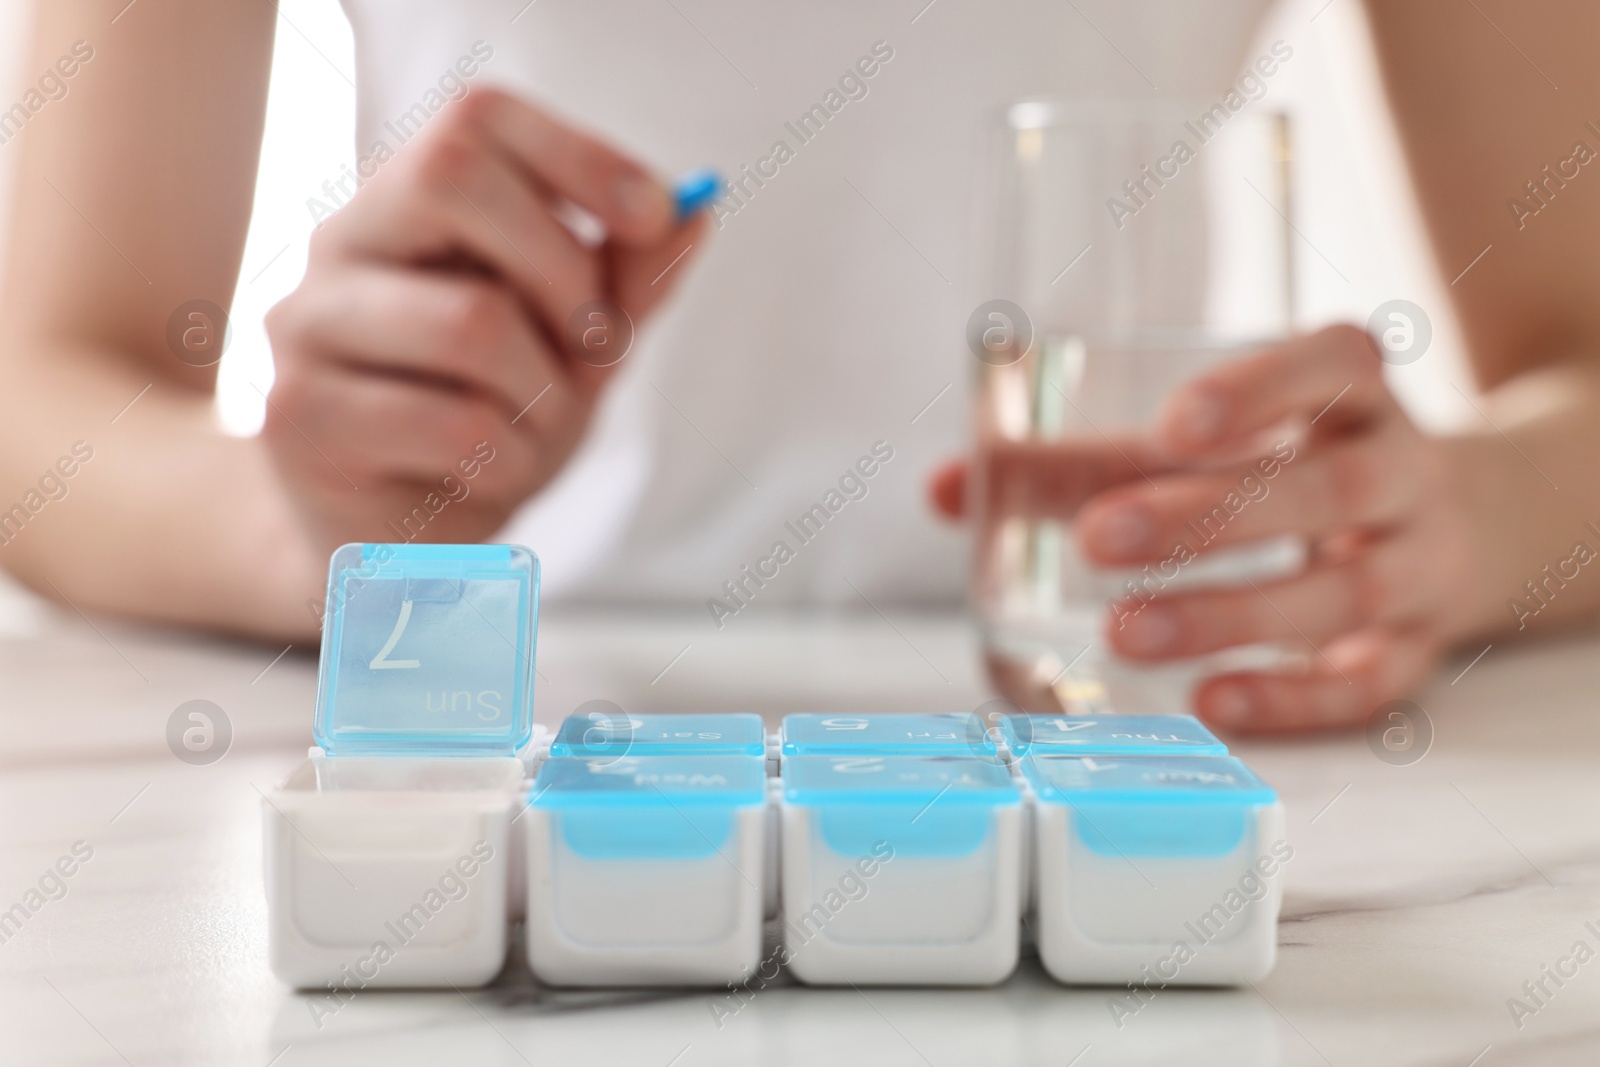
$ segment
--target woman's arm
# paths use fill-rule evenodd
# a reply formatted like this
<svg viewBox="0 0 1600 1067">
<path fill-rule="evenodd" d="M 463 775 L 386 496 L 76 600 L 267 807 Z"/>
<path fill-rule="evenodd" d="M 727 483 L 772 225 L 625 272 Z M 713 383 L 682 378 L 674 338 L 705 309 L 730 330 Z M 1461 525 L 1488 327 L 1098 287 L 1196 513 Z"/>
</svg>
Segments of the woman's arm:
<svg viewBox="0 0 1600 1067">
<path fill-rule="evenodd" d="M 1228 674 L 1203 683 L 1194 697 L 1200 713 L 1235 729 L 1288 730 L 1361 723 L 1384 703 L 1416 687 L 1451 646 L 1544 631 L 1600 608 L 1600 215 L 1600 167 L 1589 163 L 1600 156 L 1599 70 L 1584 49 L 1600 32 L 1600 7 L 1577 0 L 1524 4 L 1369 0 L 1367 6 L 1381 67 L 1440 270 L 1461 321 L 1482 398 L 1477 425 L 1441 438 L 1419 434 L 1383 387 L 1372 343 L 1346 330 L 1315 335 L 1310 346 L 1243 362 L 1182 389 L 1167 407 L 1163 437 L 1173 454 L 1200 461 L 1234 434 L 1205 442 L 1184 431 L 1186 415 L 1223 404 L 1240 432 L 1284 416 L 1319 417 L 1301 458 L 1280 482 L 1276 525 L 1262 532 L 1310 532 L 1316 552 L 1306 575 L 1267 587 L 1272 610 L 1261 607 L 1265 596 L 1209 594 L 1175 598 L 1166 619 L 1180 622 L 1155 658 L 1265 636 L 1309 636 L 1318 653 L 1303 674 Z M 1083 524 L 1090 539 L 1107 510 L 1090 503 Z"/>
<path fill-rule="evenodd" d="M 705 240 L 706 216 L 678 220 L 668 192 L 643 166 L 535 106 L 492 89 L 472 90 L 447 106 L 312 236 L 305 278 L 267 317 L 277 373 L 261 438 L 229 440 L 212 425 L 213 370 L 188 366 L 171 336 L 174 312 L 197 299 L 226 308 L 236 283 L 260 141 L 275 6 L 174 0 L 66 5 L 41 1 L 35 65 L 44 68 L 75 46 L 93 55 L 74 73 L 67 96 L 44 107 L 16 140 L 23 153 L 7 285 L 0 310 L 0 563 L 42 592 L 94 609 L 280 637 L 311 636 L 327 553 L 345 540 L 476 540 L 496 532 L 518 505 L 554 477 L 581 439 L 618 359 L 606 342 L 625 320 L 641 323 L 686 272 L 663 273 Z M 603 242 L 581 242 L 560 220 L 567 204 L 577 204 L 605 225 Z"/>
<path fill-rule="evenodd" d="M 180 305 L 200 299 L 227 308 L 235 286 L 250 212 L 263 123 L 275 18 L 273 5 L 180 0 L 38 3 L 29 77 L 53 70 L 67 92 L 34 112 L 1 150 L 16 153 L 15 190 L 0 327 L 0 563 L 35 590 L 78 607 L 286 637 L 314 634 L 317 622 L 303 602 L 320 587 L 321 562 L 309 551 L 261 442 L 221 435 L 211 412 L 216 368 L 195 368 L 176 357 L 167 341 L 168 319 Z"/>
<path fill-rule="evenodd" d="M 1476 567 L 1464 580 L 1476 595 L 1451 636 L 1534 632 L 1600 608 L 1600 567 L 1580 566 L 1576 579 L 1559 578 L 1579 541 L 1600 553 L 1600 484 L 1600 72 L 1590 48 L 1600 36 L 1600 6 L 1580 0 L 1542 0 L 1538 3 L 1369 0 L 1366 7 L 1384 80 L 1439 266 L 1463 329 L 1477 384 L 1486 391 L 1476 427 L 1444 441 L 1448 464 L 1472 521 Z M 1535 613 L 1518 615 L 1513 600 Z"/>
</svg>

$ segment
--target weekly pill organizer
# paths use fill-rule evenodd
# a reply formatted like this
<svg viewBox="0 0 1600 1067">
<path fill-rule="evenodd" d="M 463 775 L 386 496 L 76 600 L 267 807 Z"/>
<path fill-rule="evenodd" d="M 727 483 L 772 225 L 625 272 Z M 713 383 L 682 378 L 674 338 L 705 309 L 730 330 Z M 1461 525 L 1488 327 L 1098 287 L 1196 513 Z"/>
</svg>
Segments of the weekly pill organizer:
<svg viewBox="0 0 1600 1067">
<path fill-rule="evenodd" d="M 522 546 L 351 544 L 332 556 L 311 753 L 263 802 L 270 955 L 275 974 L 294 987 L 466 987 L 488 983 L 502 970 L 519 921 L 530 971 L 550 986 L 598 987 L 738 984 L 779 964 L 805 984 L 985 985 L 1002 982 L 1014 971 L 1026 935 L 1054 979 L 1070 984 L 1229 985 L 1259 980 L 1274 964 L 1282 864 L 1291 856 L 1278 797 L 1192 716 L 1007 716 L 995 727 L 970 714 L 788 714 L 772 736 L 756 714 L 575 714 L 550 733 L 531 721 L 540 565 Z"/>
</svg>

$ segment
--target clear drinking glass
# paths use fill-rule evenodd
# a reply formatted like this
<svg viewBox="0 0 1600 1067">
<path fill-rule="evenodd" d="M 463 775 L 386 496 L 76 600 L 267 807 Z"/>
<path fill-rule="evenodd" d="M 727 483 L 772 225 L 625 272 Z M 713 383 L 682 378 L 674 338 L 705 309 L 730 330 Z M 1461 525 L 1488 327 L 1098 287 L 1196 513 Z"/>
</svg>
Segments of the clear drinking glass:
<svg viewBox="0 0 1600 1067">
<path fill-rule="evenodd" d="M 1060 474 L 1073 508 L 1094 493 L 1140 474 L 1126 443 L 1146 433 L 1171 389 L 1205 369 L 1288 335 L 1293 317 L 1294 271 L 1289 128 L 1286 116 L 1247 104 L 1236 113 L 1213 101 L 1102 103 L 1025 102 L 1010 106 L 994 136 L 983 210 L 988 301 L 972 313 L 967 340 L 978 360 L 977 417 L 973 495 L 977 534 L 973 602 L 987 658 L 1009 693 L 1036 711 L 1185 711 L 1187 691 L 1202 673 L 1282 662 L 1285 650 L 1253 646 L 1169 667 L 1135 667 L 1108 654 L 1103 636 L 1111 604 L 1139 574 L 1089 568 L 1078 551 L 1070 520 L 1028 518 L 1006 507 L 1007 489 L 990 476 L 994 456 L 1041 440 L 1081 448 L 1082 460 Z M 1274 576 L 1304 565 L 1303 542 L 1286 538 L 1209 553 L 1181 567 L 1164 591 Z"/>
</svg>

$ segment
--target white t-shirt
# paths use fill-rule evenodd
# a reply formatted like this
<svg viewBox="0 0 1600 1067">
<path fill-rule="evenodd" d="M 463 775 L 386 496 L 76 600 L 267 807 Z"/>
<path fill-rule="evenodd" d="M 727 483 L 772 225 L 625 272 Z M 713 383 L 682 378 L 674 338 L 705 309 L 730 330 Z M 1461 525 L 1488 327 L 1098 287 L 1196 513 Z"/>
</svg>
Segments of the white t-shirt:
<svg viewBox="0 0 1600 1067">
<path fill-rule="evenodd" d="M 976 191 L 984 133 L 1011 101 L 1036 97 L 1218 96 L 1236 77 L 1268 0 L 954 0 L 759 2 L 748 0 L 544 0 L 342 0 L 356 31 L 359 155 L 380 139 L 396 149 L 396 121 L 454 87 L 450 71 L 463 56 L 478 60 L 469 84 L 504 85 L 597 132 L 667 176 L 708 164 L 744 189 L 681 278 L 672 302 L 643 326 L 581 452 L 555 482 L 521 509 L 501 538 L 528 544 L 542 556 L 549 593 L 592 600 L 736 605 L 724 583 L 750 604 L 956 604 L 965 595 L 966 540 L 929 515 L 924 484 L 932 466 L 964 448 L 974 359 L 962 341 L 967 317 L 984 295 L 971 269 L 977 226 Z"/>
</svg>

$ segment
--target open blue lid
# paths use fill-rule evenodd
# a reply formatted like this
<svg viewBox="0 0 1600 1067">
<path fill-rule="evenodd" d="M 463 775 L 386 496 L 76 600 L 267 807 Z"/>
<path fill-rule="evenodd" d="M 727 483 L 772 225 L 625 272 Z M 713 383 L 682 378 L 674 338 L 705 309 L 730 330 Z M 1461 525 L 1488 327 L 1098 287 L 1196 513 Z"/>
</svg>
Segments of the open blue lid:
<svg viewBox="0 0 1600 1067">
<path fill-rule="evenodd" d="M 1276 802 L 1276 793 L 1236 758 L 1213 756 L 1071 756 L 1036 753 L 1022 763 L 1023 771 L 1042 801 L 1075 804 L 1082 801 L 1146 804 L 1229 804 L 1237 806 L 1267 805 Z"/>
<path fill-rule="evenodd" d="M 532 687 L 539 577 L 538 558 L 525 547 L 509 545 L 346 544 L 331 558 L 314 730 L 315 741 L 330 755 L 512 755 L 528 741 L 532 727 Z"/>
<path fill-rule="evenodd" d="M 736 806 L 765 803 L 766 796 L 765 759 L 741 755 L 679 755 L 675 754 L 610 758 L 553 757 L 542 764 L 534 782 L 530 803 L 541 807 L 562 808 L 577 806 L 671 806 L 706 803 Z"/>
<path fill-rule="evenodd" d="M 1036 749 L 1041 753 L 1081 755 L 1227 755 L 1227 747 L 1195 717 L 1186 715 L 1139 715 L 1092 717 L 1028 715 L 1010 715 L 1001 722 L 1001 733 L 1013 754 L 1020 757 Z"/>
<path fill-rule="evenodd" d="M 854 755 L 872 753 L 887 755 L 935 754 L 993 756 L 997 751 L 981 720 L 973 713 L 855 715 L 791 714 L 782 719 L 781 734 L 783 755 Z"/>
<path fill-rule="evenodd" d="M 627 754 L 720 755 L 766 756 L 765 729 L 760 715 L 744 713 L 633 715 L 618 710 L 576 712 L 562 723 L 551 745 L 551 756 L 619 756 Z"/>
</svg>

